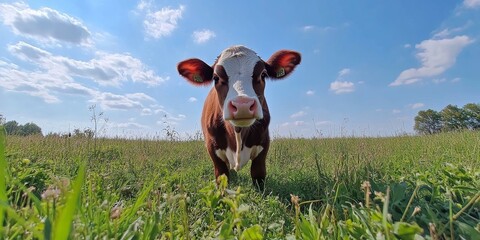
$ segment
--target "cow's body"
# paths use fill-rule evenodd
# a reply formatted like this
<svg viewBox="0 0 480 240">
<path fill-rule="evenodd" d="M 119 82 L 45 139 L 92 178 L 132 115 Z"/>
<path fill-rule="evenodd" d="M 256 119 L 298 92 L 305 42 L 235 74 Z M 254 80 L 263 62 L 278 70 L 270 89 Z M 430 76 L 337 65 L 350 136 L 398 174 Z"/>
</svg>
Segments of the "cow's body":
<svg viewBox="0 0 480 240">
<path fill-rule="evenodd" d="M 266 175 L 265 163 L 265 159 L 269 146 L 269 137 L 268 128 L 270 117 L 266 102 L 264 102 L 262 110 L 264 115 L 262 119 L 255 121 L 253 125 L 247 128 L 234 127 L 230 122 L 224 120 L 221 106 L 218 103 L 218 96 L 213 88 L 206 98 L 203 110 L 201 123 L 208 152 L 214 162 L 216 178 L 222 174 L 228 174 L 228 169 L 240 170 L 250 159 L 253 160 L 251 169 L 252 178 L 256 179 Z"/>
<path fill-rule="evenodd" d="M 210 91 L 205 101 L 202 114 L 201 124 L 208 152 L 214 164 L 216 178 L 223 174 L 228 176 L 230 168 L 238 172 L 249 160 L 252 160 L 251 171 L 251 176 L 255 183 L 262 185 L 266 176 L 266 169 L 265 162 L 270 142 L 268 128 L 270 120 L 270 115 L 264 93 L 266 76 L 275 79 L 283 78 L 293 71 L 296 65 L 300 63 L 300 55 L 296 52 L 283 50 L 276 53 L 266 62 L 262 60 L 251 50 L 242 46 L 234 46 L 224 50 L 212 67 L 198 59 L 189 59 L 179 63 L 178 70 L 181 75 L 195 85 L 205 85 L 215 81 L 214 87 Z"/>
</svg>

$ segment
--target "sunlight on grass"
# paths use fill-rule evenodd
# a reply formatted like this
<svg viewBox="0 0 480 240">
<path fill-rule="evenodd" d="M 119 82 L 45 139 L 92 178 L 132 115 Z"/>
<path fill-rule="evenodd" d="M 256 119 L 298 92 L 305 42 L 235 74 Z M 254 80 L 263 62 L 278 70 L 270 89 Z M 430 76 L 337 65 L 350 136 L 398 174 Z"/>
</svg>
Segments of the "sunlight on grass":
<svg viewBox="0 0 480 240">
<path fill-rule="evenodd" d="M 267 164 L 268 172 L 265 191 L 259 192 L 252 186 L 248 169 L 231 175 L 231 179 L 222 178 L 220 186 L 215 184 L 212 164 L 201 141 L 175 142 L 135 139 L 98 139 L 95 146 L 88 138 L 30 137 L 5 136 L 0 133 L 0 186 L 0 235 L 12 239 L 261 239 L 439 239 L 477 237 L 480 232 L 480 161 L 480 132 L 461 132 L 430 136 L 379 138 L 296 139 L 275 139 L 271 145 Z"/>
</svg>

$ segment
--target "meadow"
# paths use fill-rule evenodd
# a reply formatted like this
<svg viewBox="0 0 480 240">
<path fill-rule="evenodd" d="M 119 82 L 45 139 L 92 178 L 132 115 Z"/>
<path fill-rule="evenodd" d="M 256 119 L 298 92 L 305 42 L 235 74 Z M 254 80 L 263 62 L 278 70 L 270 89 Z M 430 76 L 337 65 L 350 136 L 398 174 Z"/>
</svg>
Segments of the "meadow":
<svg viewBox="0 0 480 240">
<path fill-rule="evenodd" d="M 27 137 L 5 136 L 1 130 L 0 139 L 0 239 L 480 239 L 480 132 L 461 132 L 422 136 L 403 136 L 379 138 L 349 137 L 318 139 L 276 139 L 272 141 L 267 161 L 267 179 L 264 191 L 257 190 L 251 183 L 249 165 L 237 173 L 231 174 L 231 180 L 223 179 L 218 187 L 214 182 L 213 167 L 202 141 L 176 141 L 133 139 L 95 139 L 80 137 L 71 138 L 31 136 Z"/>
</svg>

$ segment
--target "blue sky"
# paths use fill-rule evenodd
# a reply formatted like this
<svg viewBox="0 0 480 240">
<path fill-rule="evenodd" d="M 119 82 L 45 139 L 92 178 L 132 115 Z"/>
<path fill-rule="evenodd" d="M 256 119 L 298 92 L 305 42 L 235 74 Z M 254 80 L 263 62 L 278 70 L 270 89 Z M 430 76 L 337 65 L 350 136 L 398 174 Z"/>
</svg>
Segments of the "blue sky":
<svg viewBox="0 0 480 240">
<path fill-rule="evenodd" d="M 358 136 L 385 136 L 413 132 L 413 120 L 418 111 L 426 109 L 440 110 L 448 104 L 462 105 L 480 100 L 480 0 L 448 1 L 319 1 L 315 0 L 298 2 L 286 1 L 102 1 L 90 0 L 86 1 L 7 1 L 0 4 L 0 114 L 19 123 L 36 122 L 44 132 L 64 132 L 91 127 L 89 106 L 93 105 L 108 118 L 103 134 L 125 136 L 162 136 L 167 125 L 185 137 L 193 135 L 201 129 L 199 121 L 203 102 L 210 87 L 193 87 L 177 74 L 175 65 L 180 61 L 194 56 L 211 64 L 221 51 L 230 46 L 240 44 L 255 50 L 262 59 L 268 59 L 276 50 L 289 49 L 302 53 L 302 62 L 293 74 L 284 80 L 267 82 L 266 95 L 272 116 L 271 135 L 300 137 L 353 135 Z"/>
</svg>

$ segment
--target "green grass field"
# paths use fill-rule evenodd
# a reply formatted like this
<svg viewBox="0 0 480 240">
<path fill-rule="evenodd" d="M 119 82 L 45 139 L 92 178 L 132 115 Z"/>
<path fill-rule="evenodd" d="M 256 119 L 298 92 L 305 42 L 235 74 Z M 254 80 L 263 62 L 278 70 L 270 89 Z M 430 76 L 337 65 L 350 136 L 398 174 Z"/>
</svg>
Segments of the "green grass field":
<svg viewBox="0 0 480 240">
<path fill-rule="evenodd" d="M 480 132 L 446 133 L 432 136 L 377 138 L 277 139 L 272 142 L 267 161 L 268 174 L 265 190 L 260 193 L 251 184 L 248 165 L 238 173 L 232 175 L 227 187 L 226 179 L 217 187 L 214 183 L 213 166 L 201 141 L 176 142 L 143 140 L 70 138 L 50 137 L 5 137 L 1 130 L 0 170 L 0 239 L 321 239 L 480 239 Z"/>
</svg>

